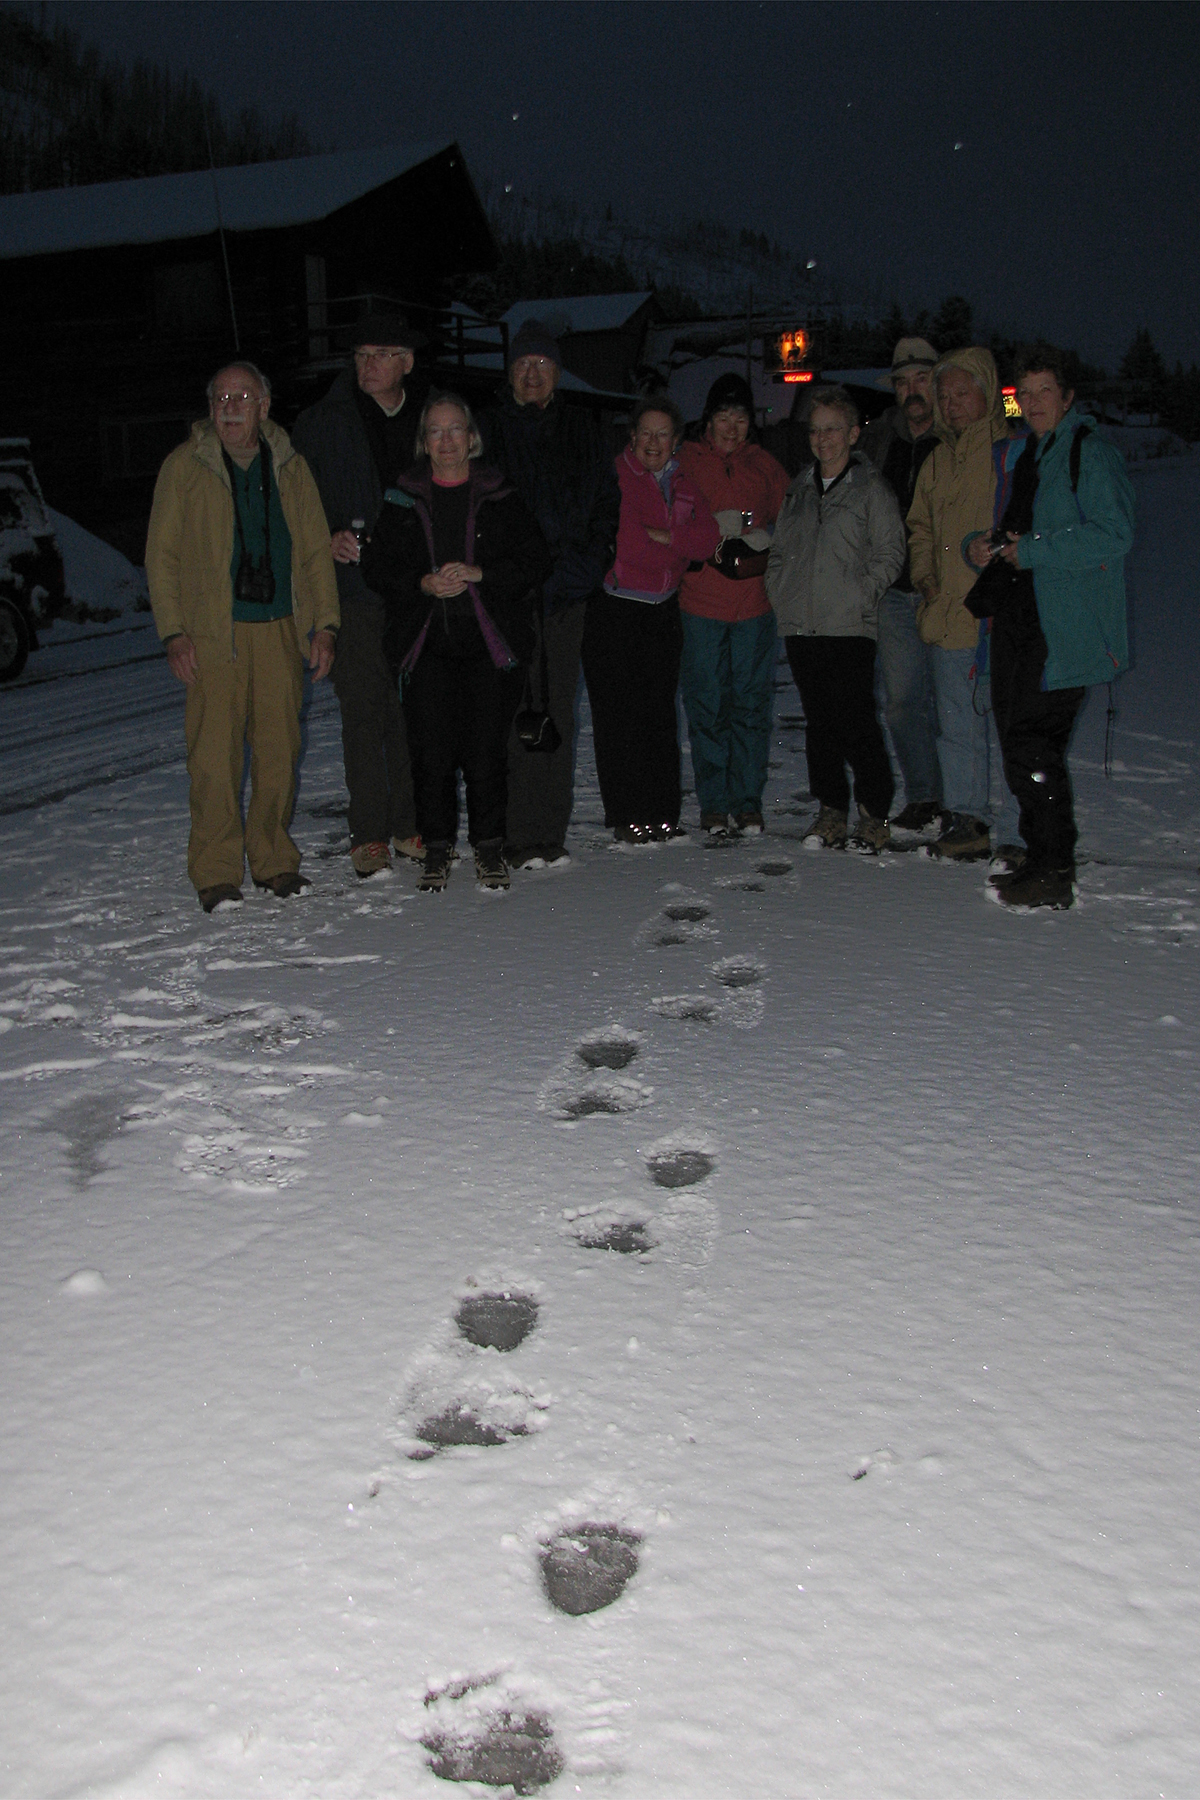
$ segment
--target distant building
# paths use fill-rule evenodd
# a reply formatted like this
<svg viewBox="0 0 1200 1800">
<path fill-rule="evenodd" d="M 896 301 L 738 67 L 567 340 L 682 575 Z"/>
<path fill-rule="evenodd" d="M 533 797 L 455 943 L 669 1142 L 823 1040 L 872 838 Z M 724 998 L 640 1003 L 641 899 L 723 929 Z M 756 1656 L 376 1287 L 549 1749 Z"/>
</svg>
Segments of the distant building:
<svg viewBox="0 0 1200 1800">
<path fill-rule="evenodd" d="M 373 149 L 0 197 L 0 328 L 7 351 L 0 432 L 28 437 L 51 504 L 94 526 L 130 518 L 130 532 L 140 528 L 156 468 L 203 410 L 203 384 L 221 358 L 239 350 L 271 374 L 284 422 L 337 361 L 353 321 L 380 300 L 398 300 L 426 333 L 454 325 L 436 315 L 450 279 L 496 266 L 496 244 L 457 143 L 446 142 Z M 140 560 L 141 545 L 120 544 Z M 445 351 L 455 357 L 453 331 Z"/>
</svg>

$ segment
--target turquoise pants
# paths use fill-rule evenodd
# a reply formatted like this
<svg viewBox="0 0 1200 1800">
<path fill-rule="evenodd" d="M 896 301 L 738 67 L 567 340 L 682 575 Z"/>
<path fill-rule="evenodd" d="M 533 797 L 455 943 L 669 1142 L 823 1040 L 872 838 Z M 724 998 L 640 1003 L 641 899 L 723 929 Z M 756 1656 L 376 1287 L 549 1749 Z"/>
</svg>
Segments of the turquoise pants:
<svg viewBox="0 0 1200 1800">
<path fill-rule="evenodd" d="M 732 624 L 683 612 L 681 688 L 687 718 L 694 776 L 701 814 L 734 814 L 760 811 L 767 774 L 777 645 L 775 616 L 769 611 L 760 617 Z"/>
</svg>

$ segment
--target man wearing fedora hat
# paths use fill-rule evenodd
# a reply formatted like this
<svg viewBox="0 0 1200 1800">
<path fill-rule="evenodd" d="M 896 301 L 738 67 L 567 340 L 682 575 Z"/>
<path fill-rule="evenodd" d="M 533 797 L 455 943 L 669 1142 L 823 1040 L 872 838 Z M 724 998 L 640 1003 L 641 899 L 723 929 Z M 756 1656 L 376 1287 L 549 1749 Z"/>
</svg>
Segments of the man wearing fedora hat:
<svg viewBox="0 0 1200 1800">
<path fill-rule="evenodd" d="M 914 591 L 907 555 L 901 573 L 880 600 L 878 622 L 878 653 L 884 716 L 904 784 L 906 805 L 892 823 L 899 831 L 925 831 L 938 820 L 942 808 L 931 650 L 921 639 L 916 624 L 916 610 L 922 596 Z M 890 371 L 877 384 L 895 392 L 896 404 L 864 430 L 858 447 L 882 473 L 897 497 L 902 517 L 907 517 L 920 467 L 939 441 L 933 410 L 932 373 L 938 358 L 933 346 L 921 337 L 904 337 L 895 346 Z"/>
<path fill-rule="evenodd" d="M 383 652 L 385 602 L 366 585 L 359 567 L 362 537 L 370 533 L 382 509 L 384 492 L 413 460 L 416 430 L 425 388 L 411 380 L 415 352 L 427 341 L 400 312 L 367 313 L 354 329 L 351 361 L 323 398 L 300 414 L 293 435 L 315 477 L 331 532 L 342 618 L 333 682 L 341 710 L 345 778 L 349 796 L 350 861 L 361 879 L 391 868 L 391 849 L 419 859 L 424 852 L 417 834 L 407 740 L 397 683 Z"/>
</svg>

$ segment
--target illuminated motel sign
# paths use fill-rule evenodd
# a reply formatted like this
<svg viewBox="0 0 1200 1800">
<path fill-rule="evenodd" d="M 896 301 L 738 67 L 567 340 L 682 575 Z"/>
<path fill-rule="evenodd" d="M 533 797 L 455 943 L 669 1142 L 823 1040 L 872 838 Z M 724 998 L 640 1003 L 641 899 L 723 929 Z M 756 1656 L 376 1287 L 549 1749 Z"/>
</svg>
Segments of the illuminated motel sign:
<svg viewBox="0 0 1200 1800">
<path fill-rule="evenodd" d="M 764 347 L 768 360 L 775 367 L 774 383 L 790 384 L 811 383 L 814 378 L 813 370 L 804 366 L 810 353 L 811 341 L 809 332 L 798 327 L 765 340 Z"/>
</svg>

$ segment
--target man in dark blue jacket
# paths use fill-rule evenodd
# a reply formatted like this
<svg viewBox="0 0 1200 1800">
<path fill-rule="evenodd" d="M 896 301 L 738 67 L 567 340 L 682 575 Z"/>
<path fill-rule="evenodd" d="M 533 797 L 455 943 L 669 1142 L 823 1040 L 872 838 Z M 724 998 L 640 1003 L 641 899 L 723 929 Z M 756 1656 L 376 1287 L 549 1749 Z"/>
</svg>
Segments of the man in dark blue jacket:
<svg viewBox="0 0 1200 1800">
<path fill-rule="evenodd" d="M 342 618 L 333 682 L 340 703 L 352 865 L 361 879 L 391 867 L 391 844 L 400 853 L 420 859 L 424 850 L 417 835 L 407 740 L 397 683 L 383 652 L 384 603 L 367 585 L 359 568 L 360 534 L 368 537 L 382 511 L 384 491 L 413 460 L 415 435 L 424 394 L 411 381 L 415 352 L 426 340 L 399 314 L 371 313 L 356 326 L 352 365 L 339 375 L 324 398 L 301 413 L 291 437 L 315 476 L 331 533 Z"/>
<path fill-rule="evenodd" d="M 502 404 L 483 421 L 486 459 L 501 469 L 537 520 L 555 561 L 544 587 L 531 673 L 534 700 L 550 713 L 562 741 L 552 754 L 527 751 L 514 731 L 510 741 L 506 858 L 513 867 L 541 867 L 569 860 L 565 842 L 573 801 L 575 714 L 587 601 L 600 587 L 613 553 L 620 501 L 612 454 L 595 419 L 584 407 L 568 405 L 557 395 L 562 366 L 560 345 L 544 326 L 529 320 L 516 333 L 509 350 L 509 389 Z M 543 645 L 549 693 L 541 692 Z"/>
</svg>

